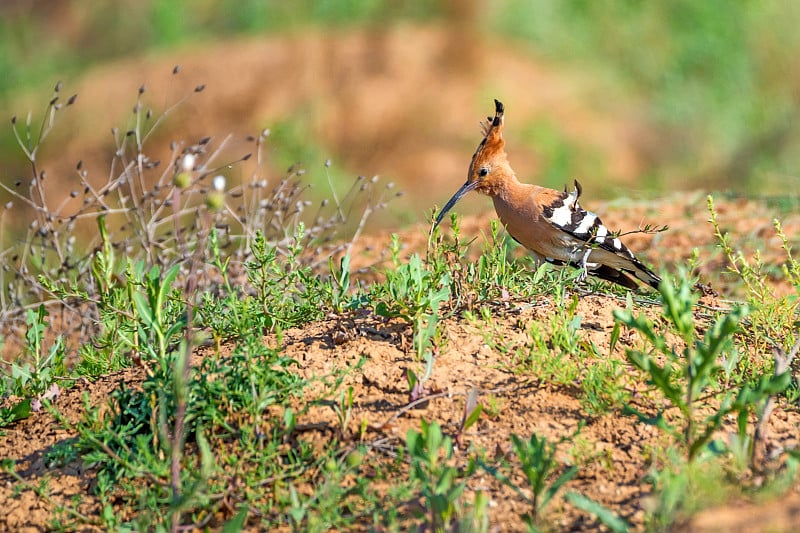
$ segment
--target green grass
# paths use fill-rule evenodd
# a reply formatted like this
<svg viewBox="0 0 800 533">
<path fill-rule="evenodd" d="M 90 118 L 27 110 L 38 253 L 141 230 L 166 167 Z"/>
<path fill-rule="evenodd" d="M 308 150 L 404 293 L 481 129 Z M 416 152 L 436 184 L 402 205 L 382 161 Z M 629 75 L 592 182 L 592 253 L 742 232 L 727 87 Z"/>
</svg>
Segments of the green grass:
<svg viewBox="0 0 800 533">
<path fill-rule="evenodd" d="M 347 233 L 346 206 L 334 201 L 325 217 L 290 211 L 304 199 L 302 176 L 291 173 L 275 191 L 260 189 L 261 174 L 237 191 L 209 188 L 217 167 L 212 146 L 202 142 L 177 152 L 163 168 L 127 167 L 104 185 L 116 194 L 84 194 L 78 212 L 99 234 L 94 242 L 72 242 L 59 228 L 76 220 L 67 206 L 49 204 L 35 184 L 19 194 L 35 209 L 30 236 L 1 251 L 6 269 L 2 306 L 3 319 L 24 329 L 22 357 L 3 363 L 0 385 L 8 405 L 0 412 L 0 424 L 7 426 L 29 416 L 34 402 L 77 437 L 48 450 L 47 461 L 57 466 L 80 460 L 93 473 L 93 495 L 103 510 L 93 517 L 80 514 L 77 501 L 62 506 L 52 526 L 63 531 L 90 524 L 103 529 L 177 530 L 182 524 L 234 530 L 244 523 L 262 529 L 280 526 L 301 532 L 371 528 L 487 531 L 494 520 L 488 494 L 505 488 L 524 508 L 518 520 L 533 529 L 553 526 L 548 515 L 571 505 L 618 532 L 628 527 L 613 511 L 568 487 L 586 469 L 609 458 L 586 452 L 586 421 L 629 414 L 663 432 L 665 445 L 655 444 L 648 461 L 654 502 L 644 520 L 661 529 L 699 509 L 695 495 L 716 483 L 738 495 L 787 489 L 798 462 L 792 454 L 783 454 L 779 466 L 757 451 L 766 444 L 761 426 L 777 402 L 792 401 L 797 295 L 779 296 L 760 281 L 761 263 L 742 257 L 716 225 L 717 238 L 747 290 L 747 302 L 705 317 L 687 275 L 667 276 L 659 293 L 660 315 L 646 299 L 598 284 L 575 285 L 575 274 L 514 259 L 513 248 L 496 223 L 484 238 L 466 241 L 456 216 L 450 233 L 433 232 L 427 251 L 404 252 L 399 236 L 386 243 L 392 257 L 370 282 L 358 281 L 351 268 L 350 241 L 332 238 Z M 450 393 L 436 392 L 427 381 L 446 355 L 452 325 L 468 323 L 478 329 L 489 349 L 506 354 L 508 379 L 566 391 L 581 404 L 579 430 L 553 440 L 535 432 L 512 436 L 494 451 L 463 442 L 481 434 L 484 417 L 507 415 L 509 400 L 468 392 L 460 423 L 424 419 L 401 439 L 373 439 L 365 422 L 356 429 L 353 414 L 361 401 L 354 385 L 364 362 L 310 376 L 286 351 L 285 330 L 329 320 L 341 323 L 358 315 L 402 323 L 400 336 L 409 341 L 408 401 L 397 414 Z M 130 366 L 141 367 L 142 380 L 117 387 L 101 405 L 93 405 L 86 394 L 82 419 L 70 422 L 47 394 L 54 384 L 66 388 L 80 375 L 91 380 Z M 588 339 L 580 305 L 588 287 L 600 301 L 618 307 L 614 329 L 603 333 L 612 347 L 607 354 Z M 54 500 L 46 478 L 34 487 L 8 458 L 2 466 L 21 491 L 29 489 L 52 508 Z M 335 419 L 322 440 L 306 425 L 314 409 L 332 409 Z M 783 275 L 800 295 L 800 269 L 786 240 Z M 115 157 L 146 161 L 149 145 L 127 142 Z M 717 437 L 729 415 L 736 419 L 734 440 Z M 533 304 L 547 310 L 523 324 L 517 316 Z M 40 141 L 32 134 L 26 157 L 35 168 Z M 82 344 L 71 366 L 64 361 L 67 341 Z M 57 313 L 63 337 L 43 335 Z M 143 138 L 149 124 L 144 119 L 130 137 Z M 523 341 L 510 342 L 503 336 L 522 330 Z M 378 185 L 358 180 L 356 189 Z"/>
</svg>

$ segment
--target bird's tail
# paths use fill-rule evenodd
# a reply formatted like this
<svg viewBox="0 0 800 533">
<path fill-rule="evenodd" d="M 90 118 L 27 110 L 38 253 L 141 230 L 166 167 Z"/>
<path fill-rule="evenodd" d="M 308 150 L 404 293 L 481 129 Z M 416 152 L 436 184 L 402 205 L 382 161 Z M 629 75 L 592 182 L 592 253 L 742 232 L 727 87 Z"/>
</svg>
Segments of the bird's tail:
<svg viewBox="0 0 800 533">
<path fill-rule="evenodd" d="M 638 260 L 634 260 L 633 263 L 636 268 L 628 273 L 630 273 L 639 280 L 656 290 L 659 290 L 659 286 L 662 280 L 662 279 L 646 266 Z"/>
<path fill-rule="evenodd" d="M 620 269 L 602 264 L 596 268 L 591 270 L 591 274 L 605 280 L 622 286 L 628 289 L 635 289 L 639 287 L 634 278 L 640 281 L 658 291 L 661 278 L 638 260 L 633 263 L 634 268 L 630 269 Z"/>
</svg>

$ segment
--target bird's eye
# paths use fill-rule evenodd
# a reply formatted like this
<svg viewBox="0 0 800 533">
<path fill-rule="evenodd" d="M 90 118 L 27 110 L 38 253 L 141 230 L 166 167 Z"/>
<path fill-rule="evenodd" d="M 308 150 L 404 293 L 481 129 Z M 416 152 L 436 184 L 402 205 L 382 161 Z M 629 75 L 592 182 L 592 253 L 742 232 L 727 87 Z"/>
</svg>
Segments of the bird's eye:
<svg viewBox="0 0 800 533">
<path fill-rule="evenodd" d="M 484 177 L 488 175 L 489 171 L 490 170 L 486 167 L 482 167 L 479 171 L 479 175 L 480 177 Z"/>
</svg>

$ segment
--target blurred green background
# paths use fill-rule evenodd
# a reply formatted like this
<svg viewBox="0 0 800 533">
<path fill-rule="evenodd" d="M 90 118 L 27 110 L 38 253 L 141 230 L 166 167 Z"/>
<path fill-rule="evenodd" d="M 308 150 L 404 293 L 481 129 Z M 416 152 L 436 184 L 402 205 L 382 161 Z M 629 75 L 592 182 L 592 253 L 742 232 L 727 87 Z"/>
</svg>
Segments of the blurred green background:
<svg viewBox="0 0 800 533">
<path fill-rule="evenodd" d="M 311 169 L 311 179 L 322 183 L 324 161 L 330 157 L 335 183 L 360 174 L 379 174 L 409 191 L 412 201 L 392 207 L 395 222 L 419 221 L 425 209 L 442 202 L 463 182 L 472 152 L 480 140 L 477 122 L 492 111 L 494 96 L 506 102 L 510 159 L 523 180 L 558 187 L 578 177 L 589 197 L 656 196 L 677 189 L 700 189 L 753 197 L 796 198 L 800 160 L 798 105 L 800 101 L 800 3 L 714 0 L 633 1 L 545 0 L 456 1 L 302 0 L 20 0 L 0 3 L 0 106 L 5 116 L 43 110 L 55 81 L 64 79 L 66 91 L 110 96 L 79 98 L 73 118 L 64 119 L 46 155 L 56 170 L 95 158 L 98 170 L 109 163 L 109 128 L 126 118 L 137 87 L 160 71 L 166 79 L 173 64 L 185 64 L 188 85 L 208 83 L 209 100 L 191 111 L 205 120 L 180 117 L 166 128 L 165 138 L 206 134 L 246 134 L 270 127 L 275 174 L 296 161 Z M 0 127 L 0 179 L 9 184 L 27 169 L 8 128 Z M 247 54 L 261 56 L 245 65 L 241 79 L 220 68 L 235 65 Z M 461 211 L 486 209 L 488 204 L 471 201 Z M 155 89 L 153 103 L 166 100 Z M 110 86 L 123 80 L 124 91 Z"/>
</svg>

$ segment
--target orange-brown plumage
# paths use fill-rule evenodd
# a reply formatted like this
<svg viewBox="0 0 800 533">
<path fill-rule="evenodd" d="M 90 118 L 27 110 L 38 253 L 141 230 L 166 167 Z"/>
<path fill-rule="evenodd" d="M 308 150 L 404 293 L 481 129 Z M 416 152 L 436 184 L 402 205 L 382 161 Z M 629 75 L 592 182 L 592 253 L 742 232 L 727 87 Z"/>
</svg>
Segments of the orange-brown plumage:
<svg viewBox="0 0 800 533">
<path fill-rule="evenodd" d="M 504 106 L 495 99 L 496 113 L 483 126 L 484 138 L 472 158 L 466 183 L 456 192 L 437 216 L 436 226 L 460 198 L 472 190 L 476 190 L 491 197 L 498 216 L 511 236 L 534 254 L 537 259 L 559 264 L 571 264 L 584 270 L 584 275 L 591 274 L 630 288 L 637 286 L 630 275 L 657 289 L 661 279 L 638 260 L 602 223 L 598 216 L 581 208 L 578 202 L 582 190 L 576 180 L 574 192 L 570 193 L 519 182 L 509 163 L 504 148 L 502 133 L 504 121 Z"/>
</svg>

